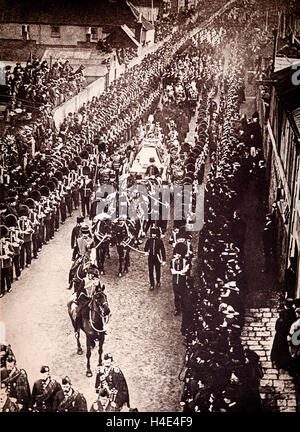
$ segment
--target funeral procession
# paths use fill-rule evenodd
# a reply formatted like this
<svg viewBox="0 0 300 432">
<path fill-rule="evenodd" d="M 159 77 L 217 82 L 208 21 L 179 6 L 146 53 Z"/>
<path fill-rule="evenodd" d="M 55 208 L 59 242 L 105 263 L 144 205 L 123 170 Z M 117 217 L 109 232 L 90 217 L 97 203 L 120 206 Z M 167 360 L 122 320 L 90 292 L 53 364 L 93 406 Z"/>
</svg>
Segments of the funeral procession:
<svg viewBox="0 0 300 432">
<path fill-rule="evenodd" d="M 136 413 L 175 413 L 176 417 L 152 417 L 148 427 L 171 426 L 178 430 L 191 426 L 196 413 L 295 413 L 300 411 L 300 1 L 293 0 L 0 0 L 0 263 L 0 348 L 1 354 L 0 413 L 114 413 L 108 425 L 115 431 L 128 418 L 133 431 L 143 423 Z"/>
</svg>

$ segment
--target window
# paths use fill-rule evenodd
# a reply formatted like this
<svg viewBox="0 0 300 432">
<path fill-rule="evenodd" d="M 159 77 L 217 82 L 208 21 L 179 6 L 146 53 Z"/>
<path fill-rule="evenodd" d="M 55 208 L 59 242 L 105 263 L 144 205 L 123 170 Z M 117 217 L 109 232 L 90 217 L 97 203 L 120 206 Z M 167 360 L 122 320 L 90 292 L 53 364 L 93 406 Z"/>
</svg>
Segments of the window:
<svg viewBox="0 0 300 432">
<path fill-rule="evenodd" d="M 51 37 L 58 37 L 59 39 L 60 35 L 60 26 L 51 26 Z"/>
<path fill-rule="evenodd" d="M 23 24 L 22 27 L 22 35 L 23 39 L 28 40 L 30 39 L 30 26 L 27 24 Z"/>
<path fill-rule="evenodd" d="M 91 30 L 91 40 L 96 41 L 98 41 L 98 28 L 94 27 L 92 27 Z"/>
</svg>

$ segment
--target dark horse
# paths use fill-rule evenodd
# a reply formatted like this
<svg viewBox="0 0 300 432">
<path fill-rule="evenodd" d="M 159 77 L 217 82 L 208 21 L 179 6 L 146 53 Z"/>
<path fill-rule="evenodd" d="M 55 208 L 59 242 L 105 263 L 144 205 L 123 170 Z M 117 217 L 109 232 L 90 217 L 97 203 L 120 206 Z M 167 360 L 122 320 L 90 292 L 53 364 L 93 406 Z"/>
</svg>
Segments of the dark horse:
<svg viewBox="0 0 300 432">
<path fill-rule="evenodd" d="M 86 375 L 89 377 L 93 376 L 90 367 L 91 348 L 94 348 L 97 340 L 99 343 L 99 350 L 98 348 L 99 356 L 98 365 L 102 365 L 102 352 L 105 336 L 104 324 L 106 324 L 110 315 L 110 311 L 106 295 L 104 292 L 105 286 L 98 285 L 90 299 L 86 294 L 81 293 L 77 301 L 71 300 L 67 305 L 70 318 L 75 331 L 75 335 L 77 342 L 77 353 L 82 356 L 83 352 L 80 342 L 80 329 L 86 334 L 86 344 L 87 370 Z"/>
<path fill-rule="evenodd" d="M 128 220 L 126 224 L 123 220 L 118 220 L 112 224 L 112 233 L 111 244 L 116 245 L 119 261 L 119 267 L 118 276 L 121 277 L 124 273 L 128 273 L 128 268 L 130 265 L 130 248 L 137 243 L 136 238 L 136 231 L 134 222 Z"/>
</svg>

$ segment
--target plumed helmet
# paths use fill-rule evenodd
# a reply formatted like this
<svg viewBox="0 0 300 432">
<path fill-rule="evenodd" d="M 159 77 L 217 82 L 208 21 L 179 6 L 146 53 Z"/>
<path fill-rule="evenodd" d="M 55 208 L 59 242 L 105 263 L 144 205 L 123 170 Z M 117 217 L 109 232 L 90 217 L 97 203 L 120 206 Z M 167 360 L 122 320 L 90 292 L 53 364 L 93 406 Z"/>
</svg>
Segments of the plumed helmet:
<svg viewBox="0 0 300 432">
<path fill-rule="evenodd" d="M 61 170 L 61 171 L 63 174 L 64 175 L 68 176 L 69 174 L 69 169 L 67 167 L 63 167 Z"/>
<path fill-rule="evenodd" d="M 28 217 L 30 212 L 28 207 L 27 205 L 23 205 L 19 207 L 18 215 L 19 217 L 26 216 Z"/>
<path fill-rule="evenodd" d="M 185 170 L 186 168 L 186 172 L 192 172 L 192 174 L 195 170 L 195 165 L 190 163 L 187 165 L 186 164 Z"/>
<path fill-rule="evenodd" d="M 28 198 L 25 202 L 24 204 L 27 206 L 28 206 L 28 208 L 33 210 L 35 207 L 35 202 L 32 198 Z"/>
<path fill-rule="evenodd" d="M 80 157 L 83 159 L 88 159 L 89 157 L 89 155 L 88 151 L 84 150 L 80 153 Z"/>
<path fill-rule="evenodd" d="M 6 216 L 5 221 L 5 225 L 8 227 L 13 227 L 17 226 L 17 218 L 14 214 L 10 214 Z"/>
<path fill-rule="evenodd" d="M 4 225 L 0 225 L 0 237 L 3 238 L 7 236 L 9 232 L 7 227 Z"/>
<path fill-rule="evenodd" d="M 48 186 L 42 186 L 40 189 L 40 191 L 41 195 L 48 198 L 50 194 L 50 191 Z"/>
<path fill-rule="evenodd" d="M 93 153 L 93 149 L 91 145 L 86 145 L 83 150 L 84 151 L 89 152 L 87 153 L 91 154 Z"/>
<path fill-rule="evenodd" d="M 56 188 L 58 185 L 59 180 L 54 176 L 53 175 L 50 179 L 50 181 L 52 181 L 55 185 Z"/>
<path fill-rule="evenodd" d="M 57 170 L 54 175 L 59 181 L 63 181 L 63 175 L 62 171 L 58 170 Z"/>
<path fill-rule="evenodd" d="M 78 167 L 78 165 L 76 161 L 74 160 L 76 159 L 74 159 L 70 161 L 69 166 L 69 170 L 73 170 L 77 171 Z"/>
<path fill-rule="evenodd" d="M 82 165 L 82 160 L 79 156 L 75 156 L 74 159 L 74 160 L 78 165 Z"/>
<path fill-rule="evenodd" d="M 187 247 L 185 243 L 177 243 L 174 248 L 173 251 L 173 255 L 180 254 L 183 258 L 186 255 L 187 251 Z"/>
<path fill-rule="evenodd" d="M 90 168 L 88 166 L 84 166 L 83 169 L 83 175 L 85 175 L 89 176 L 90 174 Z"/>
<path fill-rule="evenodd" d="M 37 190 L 32 190 L 29 194 L 29 196 L 35 200 L 35 201 L 39 202 L 41 198 L 41 193 Z"/>
<path fill-rule="evenodd" d="M 51 180 L 49 180 L 46 185 L 52 193 L 53 191 L 54 193 L 55 188 L 56 190 L 56 186 L 55 182 L 54 182 Z"/>
</svg>

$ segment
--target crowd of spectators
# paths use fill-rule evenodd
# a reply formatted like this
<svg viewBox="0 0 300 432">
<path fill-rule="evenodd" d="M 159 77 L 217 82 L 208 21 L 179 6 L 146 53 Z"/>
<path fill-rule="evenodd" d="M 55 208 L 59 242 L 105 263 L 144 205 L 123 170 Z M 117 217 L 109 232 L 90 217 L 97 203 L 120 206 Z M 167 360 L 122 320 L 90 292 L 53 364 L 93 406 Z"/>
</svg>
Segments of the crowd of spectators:
<svg viewBox="0 0 300 432">
<path fill-rule="evenodd" d="M 247 289 L 243 269 L 243 249 L 245 224 L 239 217 L 239 207 L 237 199 L 246 183 L 239 181 L 249 170 L 250 147 L 246 147 L 244 135 L 233 129 L 231 121 L 238 118 L 240 102 L 244 102 L 240 96 L 240 89 L 243 85 L 240 68 L 233 63 L 229 68 L 236 73 L 223 76 L 224 58 L 217 56 L 221 38 L 216 31 L 202 31 L 194 40 L 194 46 L 190 58 L 186 53 L 177 59 L 173 71 L 174 77 L 185 76 L 181 69 L 181 62 L 193 69 L 193 58 L 198 59 L 195 86 L 199 91 L 201 102 L 197 120 L 196 144 L 188 161 L 187 169 L 193 165 L 193 169 L 185 174 L 187 179 L 201 183 L 203 179 L 203 168 L 209 152 L 211 169 L 207 179 L 205 199 L 205 225 L 200 233 L 197 265 L 193 283 L 188 285 L 183 310 L 182 331 L 186 338 L 187 349 L 186 358 L 186 369 L 182 402 L 184 411 L 227 411 L 256 411 L 260 410 L 259 380 L 262 376 L 257 354 L 249 350 L 244 350 L 239 339 L 243 324 L 243 302 Z M 173 100 L 173 92 L 168 91 L 168 97 Z M 245 128 L 242 133 L 250 133 L 249 128 Z M 194 170 L 199 160 L 200 170 Z M 175 97 L 181 92 L 174 91 Z"/>
<path fill-rule="evenodd" d="M 21 63 L 17 63 L 13 70 L 7 71 L 6 81 L 10 98 L 10 102 L 7 109 L 6 121 L 14 123 L 16 119 L 31 119 L 33 111 L 41 113 L 46 107 L 54 108 L 78 93 L 83 89 L 86 84 L 84 73 L 84 67 L 80 66 L 75 72 L 67 59 L 64 63 L 60 58 L 50 66 L 46 60 L 41 61 L 37 57 L 33 56 L 27 60 L 26 64 L 23 68 Z"/>
<path fill-rule="evenodd" d="M 244 241 L 245 223 L 239 216 L 239 198 L 245 191 L 251 170 L 258 161 L 259 149 L 258 141 L 251 138 L 257 128 L 254 119 L 241 121 L 238 129 L 233 128 L 232 119 L 240 121 L 239 112 L 240 105 L 243 101 L 243 66 L 240 61 L 240 45 L 232 42 L 232 59 L 225 73 L 225 60 L 221 55 L 220 44 L 233 36 L 222 20 L 214 30 L 204 30 L 194 37 L 192 50 L 178 55 L 170 66 L 174 55 L 187 39 L 188 35 L 179 40 L 176 34 L 155 53 L 148 55 L 140 64 L 128 70 L 99 97 L 86 104 L 76 113 L 68 115 L 58 130 L 54 128 L 49 111 L 20 130 L 11 128 L 2 140 L 2 160 L 4 164 L 1 174 L 2 190 L 4 204 L 2 215 L 14 213 L 13 208 L 17 200 L 22 205 L 27 193 L 40 188 L 56 176 L 57 168 L 64 169 L 77 157 L 87 160 L 86 165 L 101 163 L 104 168 L 112 166 L 114 155 L 129 155 L 133 147 L 126 144 L 132 140 L 134 147 L 136 131 L 155 110 L 162 94 L 163 104 L 168 117 L 167 123 L 170 149 L 174 148 L 174 163 L 180 168 L 187 160 L 190 166 L 183 170 L 182 178 L 189 173 L 187 182 L 202 183 L 208 152 L 210 159 L 210 172 L 207 178 L 205 200 L 205 225 L 199 236 L 197 276 L 192 284 L 188 285 L 187 298 L 188 307 L 183 312 L 182 331 L 186 338 L 187 348 L 183 400 L 184 411 L 257 411 L 261 408 L 258 387 L 262 374 L 257 354 L 242 347 L 240 337 L 243 324 L 243 301 L 247 292 L 247 285 L 244 274 Z M 182 157 L 179 144 L 187 133 L 188 125 L 199 96 L 202 104 L 198 114 L 195 152 L 191 152 L 188 143 L 183 143 L 190 158 Z M 24 98 L 43 105 L 46 100 L 25 89 Z M 62 190 L 69 182 L 69 175 L 62 173 L 62 177 L 54 189 Z M 34 86 L 50 72 L 46 64 L 41 77 L 32 72 Z M 14 93 L 24 90 L 21 77 L 11 84 Z M 162 113 L 158 110 L 155 115 L 158 122 L 164 127 Z M 30 67 L 25 75 L 31 84 Z M 234 14 L 230 19 L 234 28 L 236 18 Z M 178 122 L 178 110 L 182 113 L 182 122 Z M 80 162 L 74 170 L 81 171 Z M 194 310 L 192 316 L 190 312 L 191 304 Z M 101 155 L 95 154 L 95 146 Z M 62 72 L 57 65 L 56 73 Z M 178 103 L 177 112 L 173 107 Z"/>
</svg>

